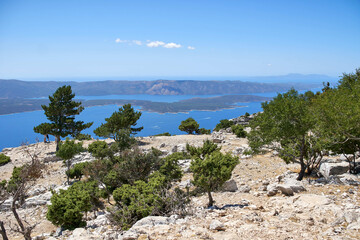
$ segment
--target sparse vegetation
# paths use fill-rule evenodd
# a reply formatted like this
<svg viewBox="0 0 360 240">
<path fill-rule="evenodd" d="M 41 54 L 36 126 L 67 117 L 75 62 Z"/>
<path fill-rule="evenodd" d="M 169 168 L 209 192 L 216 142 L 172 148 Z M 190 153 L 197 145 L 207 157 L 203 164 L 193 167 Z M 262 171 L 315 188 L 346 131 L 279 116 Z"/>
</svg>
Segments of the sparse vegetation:
<svg viewBox="0 0 360 240">
<path fill-rule="evenodd" d="M 10 157 L 6 156 L 6 155 L 1 153 L 0 156 L 0 166 L 2 166 L 10 162 L 11 161 Z"/>
<path fill-rule="evenodd" d="M 154 135 L 155 136 L 171 136 L 171 134 L 167 132 L 163 133 Z"/>
<path fill-rule="evenodd" d="M 82 146 L 82 142 L 76 143 L 75 144 L 75 140 L 69 140 L 68 137 L 64 143 L 60 143 L 59 149 L 56 153 L 56 157 L 57 156 L 63 159 L 66 164 L 67 168 L 67 172 L 69 172 L 70 173 L 71 159 L 77 154 L 85 150 L 84 149 Z M 67 174 L 67 183 L 70 184 L 69 180 L 69 176 L 71 176 Z"/>
</svg>

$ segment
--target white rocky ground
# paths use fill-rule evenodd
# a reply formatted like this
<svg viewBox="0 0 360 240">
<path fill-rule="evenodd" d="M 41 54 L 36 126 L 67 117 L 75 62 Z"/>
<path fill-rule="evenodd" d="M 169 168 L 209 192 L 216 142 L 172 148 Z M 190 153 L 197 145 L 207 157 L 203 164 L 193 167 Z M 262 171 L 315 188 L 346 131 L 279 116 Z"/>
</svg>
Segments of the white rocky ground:
<svg viewBox="0 0 360 240">
<path fill-rule="evenodd" d="M 88 228 L 80 228 L 73 231 L 65 231 L 59 234 L 59 229 L 46 220 L 47 205 L 51 196 L 50 189 L 66 188 L 65 168 L 60 160 L 54 157 L 55 143 L 40 143 L 18 148 L 4 149 L 3 153 L 11 157 L 12 162 L 0 168 L 0 180 L 7 179 L 11 176 L 12 168 L 21 165 L 30 160 L 26 153 L 25 149 L 40 153 L 39 157 L 46 163 L 47 173 L 31 190 L 25 205 L 19 212 L 21 216 L 26 216 L 28 223 L 38 223 L 33 233 L 34 238 L 39 239 L 156 239 L 360 239 L 360 195 L 358 183 L 360 176 L 350 176 L 344 173 L 344 168 L 333 168 L 332 164 L 338 161 L 333 159 L 323 166 L 325 172 L 333 174 L 343 174 L 339 176 L 329 176 L 330 183 L 323 178 L 319 180 L 307 178 L 301 182 L 294 181 L 298 167 L 295 163 L 287 165 L 273 153 L 253 157 L 242 155 L 243 150 L 247 148 L 246 139 L 237 139 L 233 134 L 223 133 L 215 136 L 224 151 L 229 151 L 240 157 L 240 163 L 233 172 L 232 179 L 222 191 L 214 193 L 214 198 L 219 209 L 206 209 L 207 199 L 206 195 L 192 198 L 191 210 L 192 214 L 184 218 L 174 215 L 170 217 L 148 217 L 139 221 L 128 232 L 119 232 L 114 226 L 110 225 L 106 217 L 106 213 L 98 213 L 98 217 L 88 220 Z M 201 145 L 203 140 L 212 137 L 208 136 L 181 135 L 169 137 L 150 137 L 138 138 L 142 149 L 147 150 L 153 147 L 159 148 L 165 154 L 184 150 L 186 143 L 194 145 Z M 10 225 L 14 226 L 14 220 L 12 214 L 7 210 L 8 202 L 5 202 L 0 209 L 0 220 L 5 222 L 10 239 L 23 239 L 21 235 L 11 230 Z M 75 161 L 90 161 L 94 159 L 88 154 L 84 153 L 75 157 Z M 192 174 L 186 173 L 180 186 L 187 186 Z M 186 170 L 190 161 L 183 161 L 182 165 Z M 85 141 L 84 146 L 88 145 L 91 141 Z"/>
</svg>

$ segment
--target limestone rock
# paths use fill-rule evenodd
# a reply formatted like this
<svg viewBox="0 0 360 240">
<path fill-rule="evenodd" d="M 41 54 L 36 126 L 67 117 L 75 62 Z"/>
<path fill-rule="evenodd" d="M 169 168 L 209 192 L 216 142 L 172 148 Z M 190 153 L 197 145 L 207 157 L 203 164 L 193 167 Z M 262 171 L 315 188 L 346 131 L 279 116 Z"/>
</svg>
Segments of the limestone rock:
<svg viewBox="0 0 360 240">
<path fill-rule="evenodd" d="M 325 162 L 320 165 L 319 171 L 325 178 L 329 178 L 329 176 L 334 175 L 340 175 L 345 173 L 349 171 L 349 165 L 347 162 L 333 163 Z"/>
<path fill-rule="evenodd" d="M 209 228 L 211 230 L 224 231 L 225 229 L 225 227 L 223 223 L 222 223 L 218 220 L 213 220 L 210 225 Z"/>
<path fill-rule="evenodd" d="M 241 187 L 240 185 L 238 192 L 243 193 L 249 193 L 251 191 L 251 187 L 250 187 L 247 185 L 242 185 Z"/>
<path fill-rule="evenodd" d="M 222 188 L 221 186 L 221 191 L 226 192 L 236 192 L 238 189 L 237 185 L 235 181 L 236 180 L 230 179 L 232 180 L 229 180 L 223 184 Z"/>
</svg>

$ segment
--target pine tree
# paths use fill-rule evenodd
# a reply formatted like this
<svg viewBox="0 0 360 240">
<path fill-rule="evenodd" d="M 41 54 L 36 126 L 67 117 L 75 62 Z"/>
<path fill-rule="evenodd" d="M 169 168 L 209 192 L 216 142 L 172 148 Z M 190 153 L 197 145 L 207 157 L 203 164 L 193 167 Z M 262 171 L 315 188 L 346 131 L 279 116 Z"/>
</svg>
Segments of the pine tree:
<svg viewBox="0 0 360 240">
<path fill-rule="evenodd" d="M 65 137 L 69 135 L 76 137 L 83 130 L 90 127 L 94 122 L 86 123 L 82 121 L 75 121 L 75 116 L 80 114 L 85 108 L 81 106 L 81 102 L 77 102 L 72 100 L 75 96 L 72 92 L 71 86 L 63 86 L 58 88 L 53 95 L 49 97 L 50 102 L 48 106 L 42 104 L 42 107 L 45 112 L 45 114 L 50 123 L 43 123 L 35 127 L 34 128 L 34 132 L 42 134 L 49 134 L 54 136 L 56 140 L 57 145 L 55 150 L 58 150 L 61 137 Z"/>
</svg>

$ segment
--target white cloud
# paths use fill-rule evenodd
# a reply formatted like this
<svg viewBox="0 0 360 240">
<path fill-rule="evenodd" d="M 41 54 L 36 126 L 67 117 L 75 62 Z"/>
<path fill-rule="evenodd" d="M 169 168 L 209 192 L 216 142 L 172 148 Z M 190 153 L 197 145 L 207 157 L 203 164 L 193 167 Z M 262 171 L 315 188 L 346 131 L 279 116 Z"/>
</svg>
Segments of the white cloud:
<svg viewBox="0 0 360 240">
<path fill-rule="evenodd" d="M 180 48 L 181 46 L 182 45 L 178 44 L 171 42 L 172 43 L 168 43 L 163 46 L 166 48 Z"/>
<path fill-rule="evenodd" d="M 132 42 L 137 45 L 142 45 L 142 42 L 139 40 L 133 40 Z"/>
<path fill-rule="evenodd" d="M 114 41 L 117 43 L 125 43 L 129 41 L 127 40 L 122 40 L 119 38 L 118 38 Z"/>
<path fill-rule="evenodd" d="M 165 43 L 161 41 L 153 41 L 146 44 L 148 47 L 157 47 L 165 45 Z"/>
<path fill-rule="evenodd" d="M 139 45 L 137 46 L 145 45 L 148 47 L 154 48 L 155 47 L 174 48 L 181 48 L 182 46 L 183 45 L 172 42 L 167 43 L 162 41 L 152 41 L 148 40 L 144 41 L 138 40 L 125 40 L 118 38 L 116 38 L 115 41 L 117 43 L 126 43 L 129 45 Z M 191 46 L 190 46 L 186 47 L 191 50 L 193 50 L 196 48 Z"/>
<path fill-rule="evenodd" d="M 268 62 L 267 66 L 270 67 L 273 65 L 269 63 Z"/>
</svg>

